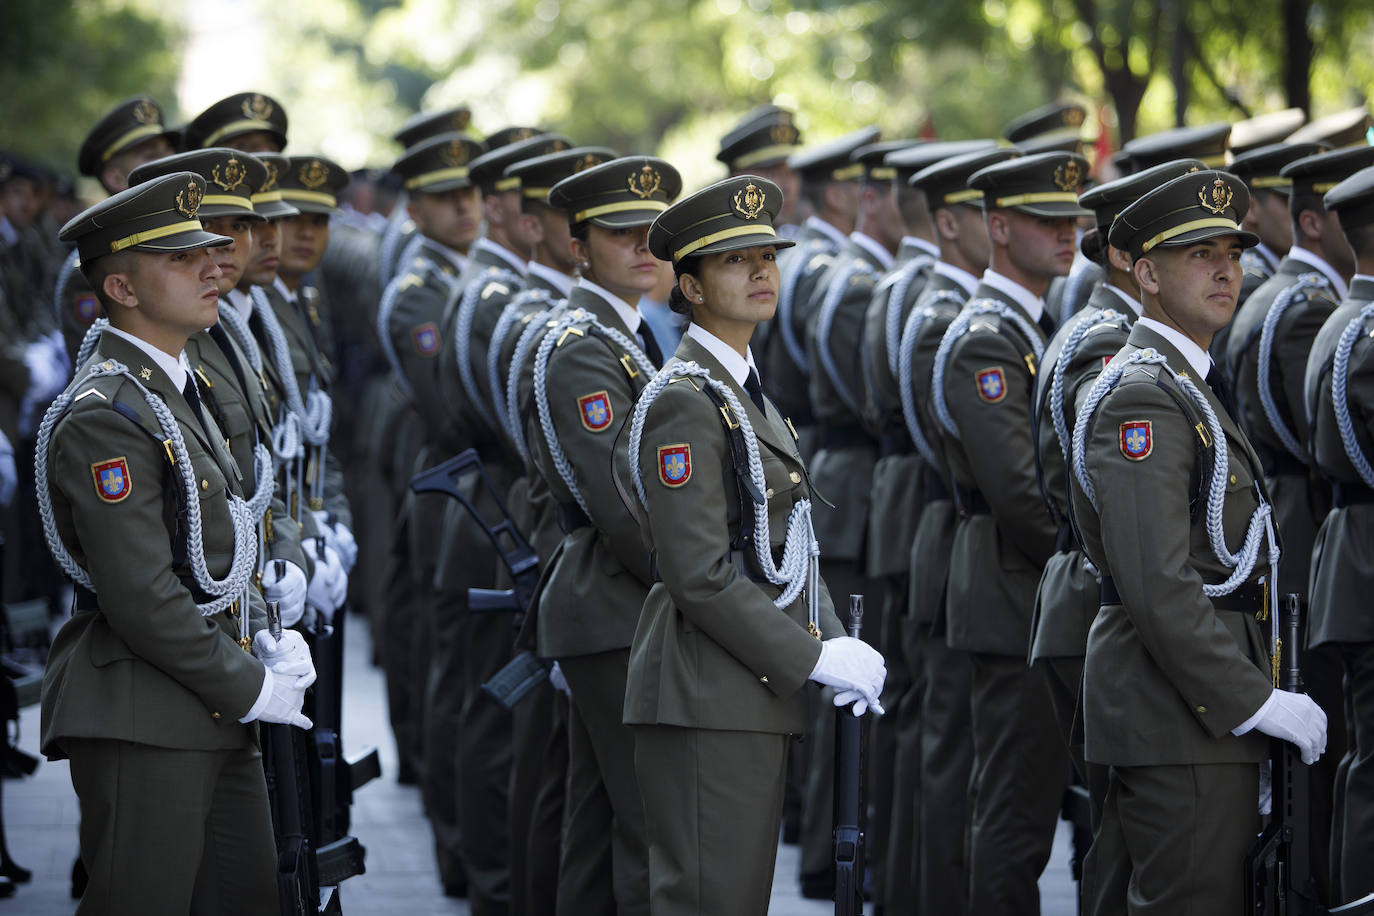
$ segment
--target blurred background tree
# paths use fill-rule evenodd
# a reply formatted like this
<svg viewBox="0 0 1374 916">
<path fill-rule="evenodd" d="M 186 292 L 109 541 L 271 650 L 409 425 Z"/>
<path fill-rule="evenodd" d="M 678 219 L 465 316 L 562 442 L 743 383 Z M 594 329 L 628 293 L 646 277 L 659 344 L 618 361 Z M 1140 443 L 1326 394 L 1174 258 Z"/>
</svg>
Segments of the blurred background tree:
<svg viewBox="0 0 1374 916">
<path fill-rule="evenodd" d="M 1065 94 L 1080 97 L 1107 122 L 1113 143 L 1179 123 L 1207 123 L 1299 104 L 1316 115 L 1363 102 L 1374 81 L 1374 7 L 1365 0 L 608 0 L 298 0 L 183 0 L 179 7 L 143 0 L 7 0 L 7 27 L 1 35 L 0 143 L 69 171 L 83 131 L 112 103 L 136 91 L 148 91 L 180 119 L 231 92 L 252 88 L 276 95 L 289 109 L 292 150 L 318 149 L 351 167 L 388 164 L 397 152 L 388 135 L 413 111 L 463 102 L 472 106 L 477 133 L 512 124 L 546 125 L 582 142 L 665 156 L 680 167 L 691 186 L 720 174 L 713 157 L 720 134 L 745 110 L 766 100 L 796 108 L 804 141 L 819 141 L 868 123 L 879 123 L 887 136 L 994 137 L 1011 117 Z"/>
</svg>

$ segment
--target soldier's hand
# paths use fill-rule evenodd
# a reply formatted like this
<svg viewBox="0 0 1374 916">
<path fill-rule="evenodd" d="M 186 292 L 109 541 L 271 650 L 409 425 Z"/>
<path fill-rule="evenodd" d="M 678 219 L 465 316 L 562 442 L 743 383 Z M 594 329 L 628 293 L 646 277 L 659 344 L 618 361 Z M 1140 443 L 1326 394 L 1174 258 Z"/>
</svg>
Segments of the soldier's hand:
<svg viewBox="0 0 1374 916">
<path fill-rule="evenodd" d="M 347 590 L 347 574 L 338 555 L 332 548 L 326 546 L 318 552 L 314 573 L 307 590 L 307 602 L 323 615 L 327 623 L 332 621 L 333 614 L 343 604 Z"/>
<path fill-rule="evenodd" d="M 282 626 L 287 627 L 294 626 L 304 615 L 307 591 L 307 582 L 304 572 L 297 564 L 284 560 L 278 560 L 267 563 L 262 576 L 263 595 L 265 600 L 279 602 Z"/>
<path fill-rule="evenodd" d="M 887 674 L 882 655 L 861 640 L 845 636 L 822 641 L 821 654 L 809 679 L 841 691 L 856 691 L 871 707 L 880 708 L 879 697 Z"/>
<path fill-rule="evenodd" d="M 302 688 L 309 687 L 317 678 L 310 651 L 300 633 L 294 630 L 285 630 L 280 639 L 275 639 L 265 630 L 260 630 L 254 637 L 254 653 L 274 674 L 303 679 Z"/>
<path fill-rule="evenodd" d="M 1304 763 L 1309 765 L 1316 762 L 1325 750 L 1327 734 L 1327 718 L 1323 710 L 1309 696 L 1275 689 L 1259 712 L 1259 719 L 1254 727 L 1263 733 L 1292 743 L 1299 748 Z"/>
<path fill-rule="evenodd" d="M 330 513 L 324 510 L 317 510 L 312 513 L 315 519 L 318 531 L 325 540 L 327 546 L 333 549 L 339 556 L 345 571 L 351 573 L 357 558 L 357 547 L 356 540 L 350 530 L 340 522 L 331 522 Z"/>
<path fill-rule="evenodd" d="M 869 702 L 858 690 L 843 690 L 835 692 L 834 701 L 834 706 L 841 707 L 852 704 L 852 712 L 855 717 L 860 717 L 871 708 Z M 884 715 L 885 711 L 882 706 L 875 703 L 871 705 L 872 712 L 878 716 Z"/>
<path fill-rule="evenodd" d="M 313 722 L 302 713 L 305 691 L 308 685 L 303 683 L 304 678 L 275 674 L 270 667 L 265 669 L 265 690 L 267 694 L 266 701 L 255 716 L 252 712 L 241 721 L 258 721 L 270 723 L 293 725 L 306 730 L 313 728 Z"/>
</svg>

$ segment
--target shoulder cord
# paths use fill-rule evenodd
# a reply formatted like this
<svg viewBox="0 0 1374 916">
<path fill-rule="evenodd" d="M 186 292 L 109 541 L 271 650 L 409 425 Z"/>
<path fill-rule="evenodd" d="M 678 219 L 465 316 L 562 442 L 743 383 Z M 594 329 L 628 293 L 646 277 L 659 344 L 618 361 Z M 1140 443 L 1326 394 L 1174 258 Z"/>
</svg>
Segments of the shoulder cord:
<svg viewBox="0 0 1374 916">
<path fill-rule="evenodd" d="M 402 215 L 397 219 L 389 220 L 386 228 L 383 233 L 379 251 L 380 261 L 379 266 L 383 280 L 388 282 L 395 277 L 401 267 L 409 263 L 408 255 L 412 253 L 412 247 L 417 244 L 416 240 L 421 234 L 417 231 L 413 232 L 410 238 L 403 240 L 402 235 L 404 228 L 409 221 L 408 216 Z M 403 214 L 405 210 L 405 200 L 397 200 L 396 208 Z"/>
<path fill-rule="evenodd" d="M 1374 302 L 1363 307 L 1357 317 L 1348 324 L 1339 338 L 1333 361 L 1332 374 L 1332 403 L 1337 425 L 1346 454 L 1352 465 L 1367 486 L 1374 488 L 1374 471 L 1356 436 L 1348 398 L 1348 382 L 1349 362 L 1356 342 L 1363 332 L 1365 323 L 1374 317 Z"/>
<path fill-rule="evenodd" d="M 617 330 L 604 325 L 591 313 L 583 309 L 575 309 L 564 314 L 542 339 L 536 354 L 533 372 L 533 384 L 537 410 L 541 428 L 552 461 L 559 475 L 584 513 L 591 517 L 586 501 L 576 483 L 574 470 L 560 445 L 549 407 L 547 384 L 547 367 L 549 358 L 563 331 L 577 324 L 587 324 L 601 336 L 614 343 L 633 359 L 641 371 L 648 375 L 657 371 L 636 343 Z"/>
<path fill-rule="evenodd" d="M 376 328 L 379 342 L 396 382 L 409 401 L 413 396 L 413 391 L 402 369 L 389 328 L 389 324 L 396 300 L 401 290 L 401 278 L 394 277 L 388 281 L 379 304 L 376 320 Z"/>
<path fill-rule="evenodd" d="M 900 347 L 903 334 L 902 319 L 902 306 L 909 290 L 916 277 L 933 266 L 935 259 L 928 255 L 920 255 L 913 258 L 903 265 L 890 288 L 885 311 L 885 336 L 887 363 L 892 377 L 897 377 L 899 372 Z"/>
<path fill-rule="evenodd" d="M 229 572 L 224 579 L 217 580 L 209 573 L 205 560 L 200 502 L 194 473 L 180 428 L 169 407 L 141 383 L 123 364 L 107 359 L 90 370 L 79 383 L 69 387 L 46 411 L 37 436 L 35 451 L 35 487 L 46 540 L 54 558 L 72 580 L 82 587 L 96 591 L 88 573 L 80 567 L 66 549 L 57 530 L 48 478 L 48 452 L 52 430 L 73 402 L 76 392 L 87 382 L 97 378 L 121 375 L 134 384 L 156 416 L 181 477 L 188 528 L 187 539 L 188 557 L 195 583 L 213 600 L 197 606 L 203 616 L 210 616 L 245 598 L 256 560 L 257 528 L 253 506 L 231 493 L 227 495 L 234 534 L 233 557 Z M 270 498 L 271 484 L 264 486 L 262 462 L 258 461 L 258 497 Z"/>
<path fill-rule="evenodd" d="M 806 375 L 810 370 L 809 360 L 793 326 L 793 306 L 798 284 L 803 275 L 808 273 L 807 268 L 812 258 L 821 252 L 820 245 L 798 248 L 795 258 L 798 264 L 797 269 L 791 272 L 784 278 L 778 301 L 777 317 L 786 351 L 795 367 Z"/>
<path fill-rule="evenodd" d="M 279 459 L 288 459 L 298 457 L 303 442 L 312 446 L 323 446 L 328 442 L 332 417 L 332 402 L 327 392 L 312 388 L 303 402 L 290 357 L 284 334 L 272 307 L 261 287 L 254 287 L 250 290 L 254 309 L 259 316 L 269 339 L 273 363 L 280 376 L 285 395 L 287 412 L 273 433 L 274 448 Z"/>
<path fill-rule="evenodd" d="M 1070 319 L 1074 311 L 1074 303 L 1076 299 L 1084 277 L 1088 270 L 1088 261 L 1079 265 L 1077 270 L 1071 270 L 1065 281 L 1060 302 L 1060 310 L 1059 323 L 1062 324 Z"/>
<path fill-rule="evenodd" d="M 85 333 L 79 345 L 74 365 L 79 370 L 87 362 L 99 343 L 100 337 L 104 330 L 110 326 L 107 318 L 102 317 L 94 320 Z"/>
<path fill-rule="evenodd" d="M 776 607 L 785 608 L 794 602 L 804 589 L 809 588 L 813 597 L 817 586 L 819 546 L 814 534 L 811 500 L 799 499 L 789 514 L 781 564 L 775 564 L 769 536 L 758 534 L 770 532 L 767 499 L 754 503 L 754 548 L 760 568 L 771 583 L 783 587 L 783 592 L 773 601 Z M 672 365 L 657 373 L 639 397 L 632 415 L 628 448 L 632 475 L 640 502 L 647 510 L 648 504 L 639 458 L 644 424 L 649 407 L 666 386 L 675 378 L 696 377 L 726 401 L 740 426 L 747 454 L 750 479 L 758 492 L 764 492 L 766 484 L 756 436 L 745 410 L 729 386 L 711 377 L 708 371 L 693 361 Z M 811 601 L 811 623 L 819 629 L 814 600 Z"/>
<path fill-rule="evenodd" d="M 497 426 L 486 404 L 482 404 L 480 388 L 470 360 L 470 349 L 472 329 L 477 305 L 486 286 L 492 282 L 506 283 L 511 289 L 519 289 L 524 281 L 513 272 L 500 267 L 490 266 L 481 273 L 471 278 L 459 302 L 455 320 L 453 346 L 461 383 L 470 405 L 488 426 Z"/>
<path fill-rule="evenodd" d="M 69 284 L 72 276 L 79 268 L 79 251 L 74 248 L 65 258 L 59 270 L 54 290 L 53 309 L 60 326 L 64 309 L 64 302 Z M 78 362 L 78 367 L 82 364 Z"/>
<path fill-rule="evenodd" d="M 914 353 L 918 336 L 927 321 L 936 315 L 935 306 L 941 302 L 949 302 L 956 305 L 962 305 L 961 298 L 954 290 L 939 290 L 928 301 L 913 309 L 908 317 L 900 339 L 898 371 L 899 386 L 903 414 L 909 435 L 928 466 L 934 469 L 940 466 L 935 450 L 924 433 L 915 399 L 913 368 Z"/>
<path fill-rule="evenodd" d="M 264 369 L 261 351 L 245 319 L 233 305 L 221 299 L 218 311 L 220 321 L 234 338 L 247 358 L 252 369 L 261 379 Z"/>
<path fill-rule="evenodd" d="M 545 306 L 553 301 L 551 294 L 541 288 L 531 288 L 520 291 L 503 309 L 494 328 L 487 354 L 487 379 L 495 413 L 501 427 L 507 428 L 509 413 L 505 388 L 502 383 L 500 357 L 502 348 L 506 339 L 526 308 Z"/>
<path fill-rule="evenodd" d="M 855 260 L 846 265 L 831 279 L 817 317 L 816 333 L 818 354 L 826 376 L 845 407 L 854 415 L 861 413 L 861 408 L 838 370 L 830 343 L 830 333 L 838 308 L 846 290 L 854 278 L 873 274 L 872 270 L 862 261 Z"/>
<path fill-rule="evenodd" d="M 1086 439 L 1096 407 L 1116 387 L 1126 369 L 1138 365 L 1160 365 L 1194 402 L 1203 415 L 1213 440 L 1213 466 L 1206 495 L 1206 526 L 1211 547 L 1217 560 L 1233 572 L 1222 584 L 1203 584 L 1203 593 L 1211 598 L 1230 594 L 1248 579 L 1257 561 L 1262 540 L 1267 539 L 1271 582 L 1276 579 L 1280 552 L 1276 539 L 1272 519 L 1272 506 L 1261 497 L 1260 504 L 1251 516 L 1245 538 L 1239 553 L 1231 554 L 1225 540 L 1223 514 L 1229 462 L 1225 432 L 1206 398 L 1187 376 L 1176 373 L 1168 364 L 1165 357 L 1151 347 L 1131 353 L 1126 359 L 1108 366 L 1093 385 L 1075 425 L 1072 450 L 1074 475 L 1091 505 L 1097 509 L 1096 493 L 1087 470 L 1085 450 Z M 1271 600 L 1277 602 L 1277 589 L 1270 588 Z"/>
<path fill-rule="evenodd" d="M 1066 467 L 1070 466 L 1070 448 L 1072 441 L 1072 432 L 1068 427 L 1064 406 L 1064 384 L 1066 371 L 1088 331 L 1099 323 L 1118 321 L 1126 317 L 1112 308 L 1086 310 L 1077 318 L 1073 319 L 1074 323 L 1052 368 L 1049 406 L 1055 432 Z"/>
<path fill-rule="evenodd" d="M 556 324 L 567 309 L 567 299 L 560 299 L 553 303 L 549 309 L 537 313 L 526 325 L 517 341 L 511 364 L 508 369 L 505 393 L 507 406 L 506 427 L 522 458 L 529 461 L 529 447 L 524 434 L 524 427 L 520 413 L 519 383 L 523 369 L 523 363 L 528 358 L 530 349 Z"/>
<path fill-rule="evenodd" d="M 949 356 L 955 343 L 969 328 L 974 318 L 984 314 L 995 314 L 1015 324 L 1030 344 L 1037 361 L 1042 357 L 1044 346 L 1038 333 L 1020 312 L 996 299 L 986 298 L 969 302 L 947 329 L 934 358 L 931 395 L 936 414 L 941 424 L 950 435 L 957 437 L 958 429 L 949 411 L 944 390 L 944 374 Z"/>
<path fill-rule="evenodd" d="M 1326 288 L 1329 282 L 1319 273 L 1310 272 L 1300 275 L 1295 283 L 1283 289 L 1277 296 L 1266 314 L 1260 335 L 1256 369 L 1258 395 L 1266 419 L 1284 447 L 1295 457 L 1305 462 L 1306 456 L 1294 433 L 1290 430 L 1280 414 L 1271 385 L 1272 351 L 1278 323 L 1299 294 L 1307 291 Z"/>
</svg>

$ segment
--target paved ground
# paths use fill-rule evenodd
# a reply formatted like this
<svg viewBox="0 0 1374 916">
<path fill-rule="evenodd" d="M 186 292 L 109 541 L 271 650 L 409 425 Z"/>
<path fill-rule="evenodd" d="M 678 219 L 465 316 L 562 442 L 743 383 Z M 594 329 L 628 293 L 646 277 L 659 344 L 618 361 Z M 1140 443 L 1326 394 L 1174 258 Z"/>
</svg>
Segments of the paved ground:
<svg viewBox="0 0 1374 916">
<path fill-rule="evenodd" d="M 381 673 L 368 663 L 371 650 L 365 620 L 350 621 L 346 672 L 345 747 L 350 756 L 370 744 L 380 747 L 384 776 L 358 792 L 353 819 L 355 832 L 367 849 L 367 874 L 350 880 L 342 888 L 343 909 L 348 915 L 404 913 L 410 916 L 456 916 L 470 912 L 464 902 L 444 899 L 436 879 L 429 831 L 423 818 L 417 790 L 394 783 L 395 757 L 386 723 Z M 4 782 L 4 821 L 13 857 L 36 874 L 32 883 L 22 887 L 15 897 L 0 901 L 0 910 L 32 916 L 57 916 L 74 912 L 74 902 L 68 898 L 68 875 L 76 850 L 77 807 L 65 763 L 44 762 L 32 779 Z M 830 905 L 801 899 L 796 889 L 797 847 L 782 845 L 778 857 L 770 914 L 777 916 L 821 916 L 834 912 Z M 1068 870 L 1068 840 L 1062 822 L 1053 857 L 1040 884 L 1043 916 L 1073 916 L 1073 887 Z M 21 747 L 36 754 L 38 738 L 38 709 L 29 708 L 21 716 Z"/>
</svg>

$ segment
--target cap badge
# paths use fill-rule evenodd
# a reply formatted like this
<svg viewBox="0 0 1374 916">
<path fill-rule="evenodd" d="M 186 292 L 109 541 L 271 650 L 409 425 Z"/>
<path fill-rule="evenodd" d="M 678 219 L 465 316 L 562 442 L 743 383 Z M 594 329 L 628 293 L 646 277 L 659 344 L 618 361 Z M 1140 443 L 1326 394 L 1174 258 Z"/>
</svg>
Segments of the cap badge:
<svg viewBox="0 0 1374 916">
<path fill-rule="evenodd" d="M 629 176 L 627 183 L 630 192 L 641 199 L 646 200 L 659 190 L 661 178 L 657 170 L 646 164 L 639 170 Z"/>
<path fill-rule="evenodd" d="M 175 199 L 176 210 L 188 219 L 195 218 L 203 197 L 203 191 L 200 185 L 194 181 L 188 181 L 187 186 L 184 190 L 178 192 Z"/>
<path fill-rule="evenodd" d="M 222 171 L 220 165 L 213 166 L 211 173 L 211 180 L 220 188 L 227 191 L 232 191 L 242 184 L 246 176 L 246 172 L 241 161 L 232 156 L 223 166 Z"/>
<path fill-rule="evenodd" d="M 1233 194 L 1232 190 L 1223 179 L 1218 178 L 1214 180 L 1210 188 L 1205 185 L 1197 192 L 1201 207 L 1215 214 L 1220 214 L 1231 205 Z"/>
<path fill-rule="evenodd" d="M 271 116 L 274 109 L 272 103 L 261 94 L 254 94 L 243 100 L 241 109 L 245 117 L 254 120 L 267 121 Z"/>
<path fill-rule="evenodd" d="M 799 135 L 797 129 L 789 122 L 785 122 L 774 125 L 770 130 L 770 139 L 772 143 L 780 145 L 796 144 Z"/>
<path fill-rule="evenodd" d="M 464 131 L 470 125 L 471 112 L 465 109 L 453 112 L 452 121 L 452 125 L 455 131 Z"/>
<path fill-rule="evenodd" d="M 446 143 L 440 148 L 439 155 L 444 164 L 451 167 L 461 166 L 467 163 L 469 158 L 466 146 L 460 140 L 453 140 Z"/>
<path fill-rule="evenodd" d="M 551 141 L 548 147 L 548 152 L 559 152 L 564 151 L 570 148 L 569 144 L 564 141 L 556 138 L 555 140 Z"/>
<path fill-rule="evenodd" d="M 278 169 L 276 163 L 264 158 L 263 163 L 266 167 L 267 173 L 267 177 L 260 190 L 263 193 L 273 190 L 276 186 L 278 178 Z"/>
<path fill-rule="evenodd" d="M 303 186 L 308 189 L 314 190 L 325 184 L 329 177 L 329 168 L 318 160 L 313 159 L 302 167 L 299 173 L 299 178 Z"/>
<path fill-rule="evenodd" d="M 588 153 L 577 160 L 573 165 L 573 173 L 575 174 L 600 164 L 601 160 L 596 154 Z"/>
<path fill-rule="evenodd" d="M 734 209 L 746 219 L 756 219 L 763 210 L 765 205 L 765 194 L 753 182 L 749 182 L 743 190 L 735 192 L 734 199 Z"/>
<path fill-rule="evenodd" d="M 131 112 L 133 119 L 140 124 L 147 124 L 158 123 L 160 120 L 160 115 L 156 106 L 150 100 L 144 99 L 136 103 Z"/>
<path fill-rule="evenodd" d="M 1084 110 L 1074 107 L 1065 110 L 1063 117 L 1063 124 L 1068 127 L 1078 127 L 1083 124 L 1085 117 Z"/>
<path fill-rule="evenodd" d="M 1076 191 L 1082 181 L 1082 168 L 1076 160 L 1071 160 L 1055 168 L 1053 180 L 1057 187 L 1064 191 Z"/>
</svg>

